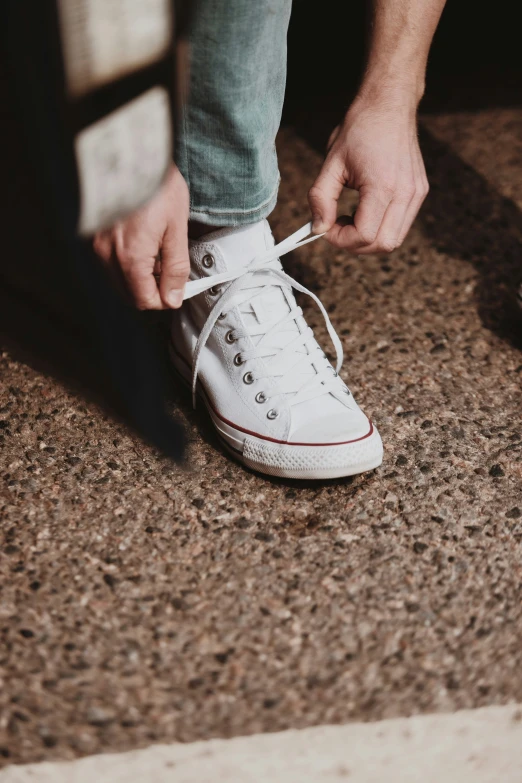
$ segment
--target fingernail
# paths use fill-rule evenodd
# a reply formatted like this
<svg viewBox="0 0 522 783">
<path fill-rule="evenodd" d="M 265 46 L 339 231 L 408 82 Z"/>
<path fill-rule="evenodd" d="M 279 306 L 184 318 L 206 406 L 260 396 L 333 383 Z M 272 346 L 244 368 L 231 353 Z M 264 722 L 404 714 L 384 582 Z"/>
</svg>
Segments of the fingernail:
<svg viewBox="0 0 522 783">
<path fill-rule="evenodd" d="M 167 304 L 171 307 L 176 309 L 182 306 L 183 298 L 183 294 L 184 294 L 183 290 L 177 290 L 173 289 L 168 292 L 166 299 L 167 299 Z"/>
<path fill-rule="evenodd" d="M 319 216 L 313 216 L 312 227 L 312 231 L 315 233 L 320 233 L 324 230 L 323 225 L 322 218 Z"/>
</svg>

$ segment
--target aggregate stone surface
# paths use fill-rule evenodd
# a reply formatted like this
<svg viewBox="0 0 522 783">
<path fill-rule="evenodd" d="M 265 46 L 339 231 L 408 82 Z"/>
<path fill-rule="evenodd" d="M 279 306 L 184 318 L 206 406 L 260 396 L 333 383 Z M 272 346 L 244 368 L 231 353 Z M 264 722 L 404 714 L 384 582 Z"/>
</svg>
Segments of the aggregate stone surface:
<svg viewBox="0 0 522 783">
<path fill-rule="evenodd" d="M 358 258 L 316 241 L 284 262 L 289 271 L 321 295 L 346 350 L 343 376 L 380 429 L 385 445 L 385 464 L 374 472 L 351 479 L 312 483 L 267 479 L 244 470 L 222 453 L 205 418 L 174 390 L 173 404 L 189 430 L 188 465 L 172 464 L 93 407 L 5 353 L 1 356 L 0 429 L 0 759 L 3 765 L 134 748 L 157 742 L 186 741 L 356 720 L 368 720 L 522 700 L 522 326 L 510 304 L 511 287 L 522 274 L 520 239 L 512 206 L 482 172 L 427 127 L 423 139 L 433 189 L 405 244 L 390 256 Z M 282 193 L 272 223 L 281 239 L 307 221 L 306 194 L 322 157 L 290 127 L 280 134 Z M 321 316 L 303 300 L 316 334 L 327 344 Z M 512 194 L 520 189 L 522 172 L 511 166 Z"/>
<path fill-rule="evenodd" d="M 451 145 L 452 150 L 477 170 L 503 195 L 513 200 L 522 210 L 522 114 L 521 109 L 505 108 L 498 108 L 485 111 L 450 113 L 423 117 L 422 123 L 434 134 Z"/>
</svg>

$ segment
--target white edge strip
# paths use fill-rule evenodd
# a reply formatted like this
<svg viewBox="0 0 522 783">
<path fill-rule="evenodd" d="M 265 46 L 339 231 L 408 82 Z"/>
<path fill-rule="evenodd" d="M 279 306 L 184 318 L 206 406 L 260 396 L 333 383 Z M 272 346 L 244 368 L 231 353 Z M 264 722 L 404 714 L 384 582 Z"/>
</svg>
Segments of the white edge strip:
<svg viewBox="0 0 522 783">
<path fill-rule="evenodd" d="M 325 726 L 222 740 L 213 740 L 184 744 L 160 745 L 125 753 L 96 755 L 70 762 L 49 762 L 5 768 L 0 774 L 0 783 L 153 783 L 298 783 L 441 783 L 522 783 L 522 706 L 509 706 L 388 720 L 374 723 Z"/>
</svg>

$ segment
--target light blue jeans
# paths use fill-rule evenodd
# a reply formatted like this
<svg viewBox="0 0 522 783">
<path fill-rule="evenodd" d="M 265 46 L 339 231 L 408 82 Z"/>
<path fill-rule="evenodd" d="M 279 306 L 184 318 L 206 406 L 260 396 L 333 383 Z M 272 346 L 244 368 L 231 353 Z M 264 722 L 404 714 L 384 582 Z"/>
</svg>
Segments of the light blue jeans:
<svg viewBox="0 0 522 783">
<path fill-rule="evenodd" d="M 190 38 L 191 49 L 188 99 L 183 109 L 177 134 L 176 161 L 188 184 L 191 200 L 190 218 L 207 225 L 226 226 L 249 224 L 266 217 L 275 206 L 279 182 L 275 138 L 280 123 L 286 79 L 286 40 L 292 0 L 197 0 Z"/>
</svg>

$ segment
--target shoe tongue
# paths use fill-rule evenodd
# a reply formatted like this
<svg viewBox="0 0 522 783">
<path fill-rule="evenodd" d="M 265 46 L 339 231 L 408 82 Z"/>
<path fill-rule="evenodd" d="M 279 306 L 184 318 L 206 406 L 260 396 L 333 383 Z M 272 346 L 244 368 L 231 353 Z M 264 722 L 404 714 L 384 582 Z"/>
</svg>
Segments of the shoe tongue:
<svg viewBox="0 0 522 783">
<path fill-rule="evenodd" d="M 228 270 L 246 267 L 255 257 L 259 256 L 274 246 L 275 242 L 269 224 L 265 219 L 249 226 L 220 230 L 206 235 L 203 241 L 217 246 L 223 255 Z M 259 333 L 261 324 L 284 318 L 291 310 L 280 284 L 268 284 L 264 290 L 252 290 L 251 302 L 246 295 L 240 306 L 243 322 L 251 334 L 251 338 L 256 345 L 262 337 L 253 335 Z M 276 349 L 282 349 L 293 339 L 300 330 L 294 320 L 285 322 L 285 326 L 270 338 L 270 345 Z M 304 379 L 315 372 L 311 366 L 301 370 Z"/>
<path fill-rule="evenodd" d="M 216 233 L 206 238 L 218 246 L 224 256 L 228 269 L 245 267 L 254 259 L 273 247 L 275 243 L 269 224 L 265 219 L 252 225 Z M 276 282 L 272 285 L 268 285 L 263 289 L 252 290 L 252 301 L 247 298 L 240 306 L 244 323 L 247 328 L 255 332 L 259 331 L 259 325 L 283 317 L 290 312 L 290 308 L 281 288 Z M 272 344 L 283 347 L 298 330 L 296 325 L 293 321 L 286 324 L 283 330 L 271 340 Z M 258 343 L 259 337 L 252 337 L 254 343 Z"/>
<path fill-rule="evenodd" d="M 262 254 L 274 246 L 275 242 L 269 225 L 265 219 L 256 223 L 246 226 L 219 230 L 205 236 L 203 241 L 216 245 L 220 250 L 226 262 L 227 269 L 232 271 L 238 268 L 245 268 L 253 258 Z"/>
</svg>

